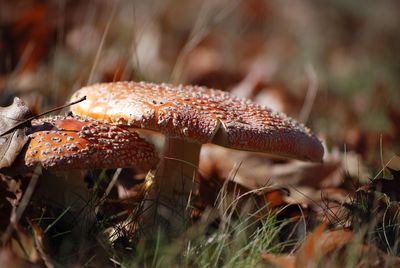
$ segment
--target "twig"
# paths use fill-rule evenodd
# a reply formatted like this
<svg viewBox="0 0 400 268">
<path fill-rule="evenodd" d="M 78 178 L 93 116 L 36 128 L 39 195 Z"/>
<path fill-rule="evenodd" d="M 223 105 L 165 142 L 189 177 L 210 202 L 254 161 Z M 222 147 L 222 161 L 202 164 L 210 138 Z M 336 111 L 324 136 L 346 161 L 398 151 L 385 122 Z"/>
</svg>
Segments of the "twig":
<svg viewBox="0 0 400 268">
<path fill-rule="evenodd" d="M 62 109 L 67 107 L 78 103 L 82 101 L 86 100 L 86 96 L 83 97 L 75 101 L 52 109 L 38 115 L 33 116 L 25 120 L 18 123 L 12 127 L 5 131 L 0 134 L 0 138 L 1 137 L 8 134 L 12 132 L 16 129 L 28 126 L 32 120 L 48 114 Z"/>
</svg>

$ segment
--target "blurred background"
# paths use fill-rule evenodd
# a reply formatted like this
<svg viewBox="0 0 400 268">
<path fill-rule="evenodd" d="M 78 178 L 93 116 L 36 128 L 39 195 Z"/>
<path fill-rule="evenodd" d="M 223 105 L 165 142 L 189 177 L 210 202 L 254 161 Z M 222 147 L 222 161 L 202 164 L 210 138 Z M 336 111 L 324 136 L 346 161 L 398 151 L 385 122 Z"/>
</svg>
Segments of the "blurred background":
<svg viewBox="0 0 400 268">
<path fill-rule="evenodd" d="M 65 103 L 73 91 L 85 85 L 93 83 L 126 80 L 195 84 L 218 88 L 285 112 L 309 126 L 319 137 L 325 140 L 328 150 L 353 151 L 364 161 L 378 169 L 387 155 L 399 154 L 400 117 L 400 2 L 396 0 L 375 1 L 371 0 L 358 1 L 342 0 L 331 1 L 303 0 L 204 0 L 107 1 L 103 0 L 78 1 L 66 0 L 0 0 L 0 102 L 4 107 L 16 95 L 26 100 L 34 111 L 38 112 Z"/>
</svg>

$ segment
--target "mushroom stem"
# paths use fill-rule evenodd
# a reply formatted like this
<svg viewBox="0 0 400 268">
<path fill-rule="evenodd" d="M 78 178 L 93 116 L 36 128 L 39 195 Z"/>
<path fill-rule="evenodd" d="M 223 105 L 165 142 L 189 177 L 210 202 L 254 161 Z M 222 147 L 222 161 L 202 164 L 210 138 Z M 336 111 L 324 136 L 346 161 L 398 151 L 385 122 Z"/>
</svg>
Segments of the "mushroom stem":
<svg viewBox="0 0 400 268">
<path fill-rule="evenodd" d="M 153 187 L 149 194 L 149 200 L 146 206 L 145 222 L 158 223 L 164 228 L 169 231 L 181 231 L 187 223 L 190 215 L 190 199 L 191 193 L 195 191 L 195 182 L 197 175 L 197 167 L 198 167 L 201 144 L 189 142 L 174 138 L 166 137 L 163 154 L 155 175 Z"/>
</svg>

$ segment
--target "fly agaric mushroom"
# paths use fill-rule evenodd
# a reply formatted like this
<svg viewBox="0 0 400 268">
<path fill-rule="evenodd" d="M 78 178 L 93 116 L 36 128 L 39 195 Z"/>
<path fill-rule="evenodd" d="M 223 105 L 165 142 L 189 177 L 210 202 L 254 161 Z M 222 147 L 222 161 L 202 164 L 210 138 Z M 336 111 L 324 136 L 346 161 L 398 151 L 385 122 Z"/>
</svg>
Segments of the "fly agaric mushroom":
<svg viewBox="0 0 400 268">
<path fill-rule="evenodd" d="M 83 119 L 78 117 L 64 116 L 57 116 L 32 121 L 32 127 L 28 128 L 30 140 L 24 155 L 24 164 L 29 167 L 39 164 L 46 169 L 57 170 L 57 174 L 64 170 L 68 171 L 67 176 L 49 176 L 44 175 L 41 179 L 41 183 L 35 194 L 42 199 L 46 199 L 49 203 L 71 208 L 71 213 L 77 213 L 76 217 L 82 221 L 78 231 L 85 230 L 91 226 L 95 218 L 95 211 L 90 204 L 90 193 L 79 170 L 83 169 L 133 167 L 150 168 L 157 162 L 158 158 L 153 145 L 140 138 L 136 132 L 129 131 L 121 126 L 117 126 L 91 119 Z"/>
<path fill-rule="evenodd" d="M 166 137 L 162 158 L 155 175 L 155 182 L 149 198 L 155 198 L 158 204 L 148 215 L 154 216 L 156 221 L 166 219 L 170 225 L 176 224 L 176 213 L 186 219 L 189 212 L 185 211 L 190 193 L 193 189 L 193 183 L 196 173 L 201 145 L 205 143 L 212 143 L 235 149 L 261 152 L 298 159 L 321 162 L 324 150 L 319 140 L 306 128 L 301 124 L 281 113 L 276 112 L 256 104 L 248 100 L 235 97 L 223 91 L 196 86 L 175 86 L 167 84 L 157 84 L 141 82 L 117 82 L 91 85 L 78 90 L 72 97 L 72 101 L 86 96 L 87 100 L 70 107 L 73 113 L 80 116 L 87 116 L 95 119 L 108 121 L 121 125 L 152 130 L 163 133 Z"/>
<path fill-rule="evenodd" d="M 25 164 L 30 167 L 40 163 L 44 168 L 63 169 L 80 169 L 111 168 L 150 165 L 154 164 L 157 159 L 153 145 L 140 138 L 136 132 L 129 131 L 123 127 L 112 125 L 94 120 L 83 119 L 76 117 L 66 117 L 60 116 L 56 117 L 42 119 L 33 121 L 33 126 L 30 131 L 32 132 L 29 136 L 31 139 L 25 154 Z"/>
</svg>

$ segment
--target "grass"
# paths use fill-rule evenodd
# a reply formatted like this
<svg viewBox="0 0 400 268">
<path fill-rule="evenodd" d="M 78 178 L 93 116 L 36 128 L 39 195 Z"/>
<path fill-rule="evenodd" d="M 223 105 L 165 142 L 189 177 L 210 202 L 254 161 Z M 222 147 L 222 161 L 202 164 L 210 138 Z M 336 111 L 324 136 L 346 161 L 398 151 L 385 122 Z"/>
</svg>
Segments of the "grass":
<svg viewBox="0 0 400 268">
<path fill-rule="evenodd" d="M 312 241 L 314 227 L 319 225 L 319 220 L 310 219 L 309 215 L 300 212 L 299 216 L 282 218 L 280 213 L 286 210 L 285 206 L 273 210 L 267 203 L 259 207 L 256 197 L 248 193 L 240 195 L 235 190 L 228 192 L 227 182 L 222 188 L 213 208 L 208 208 L 202 212 L 199 218 L 177 237 L 172 238 L 156 227 L 140 225 L 140 216 L 143 199 L 138 199 L 126 204 L 118 199 L 110 206 L 111 188 L 119 171 L 113 173 L 101 171 L 91 183 L 91 194 L 84 211 L 91 209 L 96 212 L 94 217 L 86 215 L 69 207 L 52 207 L 47 203 L 34 198 L 27 209 L 28 224 L 22 220 L 14 238 L 23 253 L 24 259 L 31 259 L 34 244 L 42 259 L 58 267 L 81 265 L 88 267 L 240 267 L 259 267 L 267 265 L 262 253 L 278 255 L 283 254 L 291 258 L 296 255 L 296 261 L 303 261 L 304 256 L 310 255 L 314 267 L 325 264 L 331 267 L 343 266 L 351 267 L 362 262 L 369 264 L 369 254 L 379 254 L 371 262 L 379 260 L 384 263 L 392 263 L 388 256 L 396 256 L 400 255 L 398 240 L 400 229 L 399 205 L 395 196 L 388 192 L 385 183 L 396 183 L 395 178 L 399 175 L 395 172 L 391 181 L 377 176 L 370 183 L 358 189 L 352 201 L 342 205 L 342 209 L 347 210 L 347 219 L 331 223 L 330 228 L 352 227 L 355 238 L 345 246 L 341 245 L 329 253 L 308 253 L 311 244 L 318 246 L 321 241 Z M 365 249 L 365 243 L 375 245 L 373 249 Z M 140 186 L 143 191 L 149 183 L 146 181 Z M 383 257 L 381 251 L 388 254 Z"/>
<path fill-rule="evenodd" d="M 219 222 L 218 227 L 211 230 L 208 227 L 210 223 L 205 217 L 199 222 L 188 229 L 182 236 L 171 242 L 166 239 L 161 232 L 156 232 L 155 237 L 145 237 L 140 239 L 137 245 L 135 254 L 127 260 L 121 262 L 121 267 L 167 267 L 165 266 L 180 267 L 255 267 L 262 264 L 260 252 L 266 251 L 277 253 L 281 252 L 282 248 L 289 246 L 290 241 L 282 242 L 280 239 L 281 231 L 290 221 L 277 221 L 276 216 L 271 212 L 259 218 L 254 214 L 242 219 L 231 219 L 227 222 Z M 211 210 L 205 214 L 214 214 Z"/>
<path fill-rule="evenodd" d="M 292 248 L 297 243 L 297 239 L 288 239 L 282 240 L 284 233 L 296 227 L 291 220 L 278 220 L 275 212 L 264 207 L 260 207 L 256 212 L 250 213 L 250 205 L 254 200 L 248 199 L 247 204 L 236 207 L 238 200 L 228 204 L 227 200 L 233 199 L 226 194 L 220 194 L 219 207 L 204 211 L 200 219 L 183 232 L 181 236 L 173 239 L 162 233 L 161 229 L 151 228 L 138 224 L 141 202 L 136 203 L 137 208 L 129 211 L 123 210 L 115 213 L 103 207 L 105 199 L 97 196 L 103 196 L 99 188 L 100 181 L 104 180 L 105 175 L 103 171 L 94 183 L 93 191 L 87 205 L 98 208 L 97 218 L 89 227 L 84 216 L 73 213 L 70 207 L 64 209 L 48 206 L 38 209 L 43 203 L 33 200 L 31 206 L 36 207 L 35 212 L 41 214 L 33 221 L 43 230 L 42 239 L 50 242 L 52 258 L 56 266 L 68 266 L 80 263 L 89 266 L 146 267 L 256 267 L 263 264 L 260 252 L 280 253 L 283 249 Z M 27 244 L 21 241 L 20 245 L 23 249 Z"/>
</svg>

